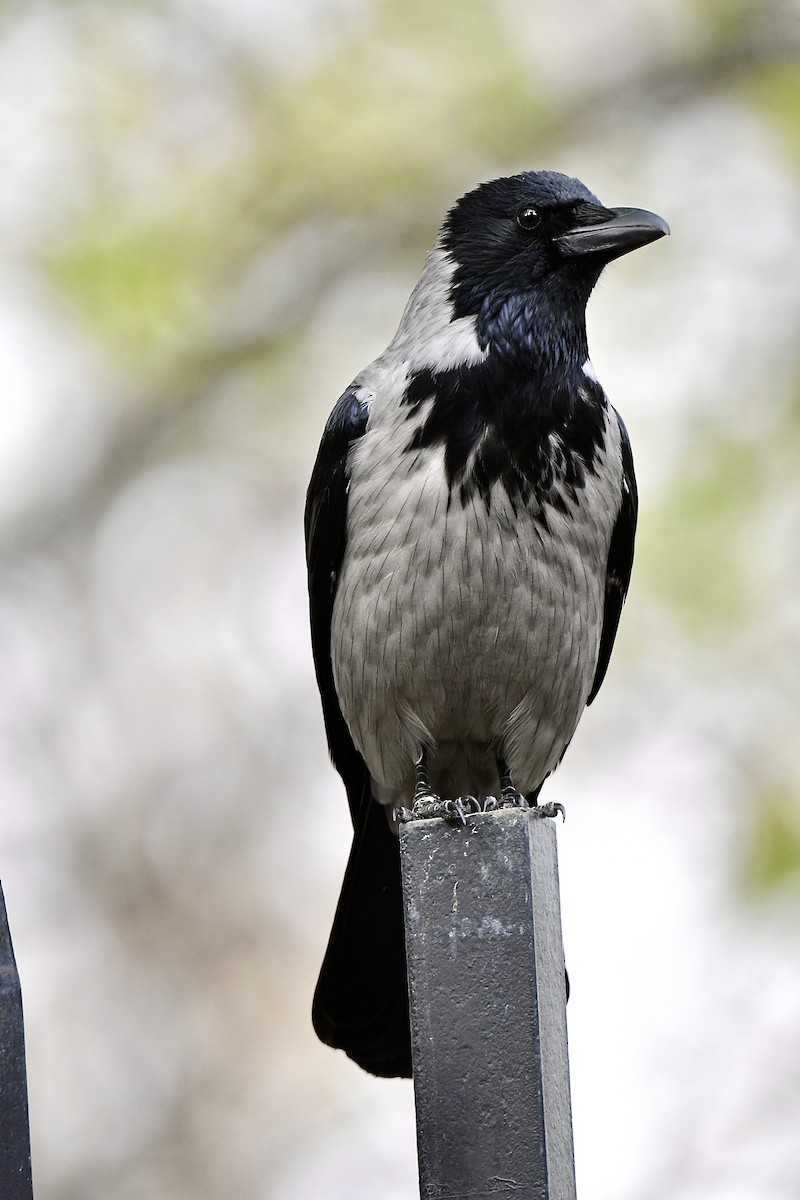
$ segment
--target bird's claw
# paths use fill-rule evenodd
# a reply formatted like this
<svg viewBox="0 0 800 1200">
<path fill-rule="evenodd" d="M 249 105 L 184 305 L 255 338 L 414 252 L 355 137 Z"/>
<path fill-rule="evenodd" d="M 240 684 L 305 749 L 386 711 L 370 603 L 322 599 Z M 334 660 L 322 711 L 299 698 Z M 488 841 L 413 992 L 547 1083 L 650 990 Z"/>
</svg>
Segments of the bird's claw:
<svg viewBox="0 0 800 1200">
<path fill-rule="evenodd" d="M 499 808 L 518 808 L 526 810 L 531 807 L 525 796 L 514 788 L 504 788 L 499 799 L 495 805 Z"/>
<path fill-rule="evenodd" d="M 392 811 L 393 820 L 400 823 L 421 819 L 440 818 L 465 824 L 467 816 L 484 811 L 480 801 L 475 797 L 470 795 L 446 800 L 432 794 L 415 798 L 411 808 L 397 805 Z"/>
<path fill-rule="evenodd" d="M 553 818 L 561 814 L 562 822 L 567 818 L 564 806 L 557 802 L 549 802 L 539 805 L 533 803 L 521 793 L 513 788 L 504 788 L 500 798 L 496 801 L 489 797 L 484 811 L 489 811 L 488 800 L 493 800 L 491 808 L 518 808 L 532 812 L 536 816 L 544 818 Z"/>
<path fill-rule="evenodd" d="M 564 823 L 566 817 L 566 812 L 564 806 L 557 802 L 549 802 L 541 805 L 534 805 L 531 810 L 535 815 L 545 818 L 553 818 L 560 814 Z"/>
<path fill-rule="evenodd" d="M 447 816 L 452 820 L 456 820 L 460 821 L 462 825 L 466 825 L 466 815 L 467 811 L 463 801 L 460 797 L 455 799 L 446 801 L 445 806 L 447 812 Z"/>
<path fill-rule="evenodd" d="M 467 795 L 444 802 L 447 810 L 446 816 L 453 820 L 460 821 L 462 824 L 466 824 L 466 817 L 470 815 L 479 814 L 484 811 L 482 803 L 479 799 L 471 795 Z"/>
<path fill-rule="evenodd" d="M 445 800 L 433 793 L 426 793 L 415 796 L 411 807 L 397 806 L 393 811 L 393 816 L 400 824 L 416 820 L 440 818 L 452 820 L 454 818 L 464 820 L 463 809 L 457 809 L 455 805 L 461 805 L 460 801 Z"/>
<path fill-rule="evenodd" d="M 543 818 L 561 816 L 564 821 L 566 817 L 564 806 L 559 803 L 550 802 L 542 805 L 531 804 L 523 794 L 515 791 L 503 791 L 500 797 L 487 796 L 482 801 L 471 795 L 445 800 L 433 794 L 422 795 L 415 798 L 411 807 L 397 806 L 392 809 L 392 818 L 397 824 L 416 820 L 439 818 L 465 825 L 467 817 L 474 814 L 487 813 L 506 808 L 517 808 L 530 811 L 536 816 Z"/>
<path fill-rule="evenodd" d="M 411 819 L 427 819 L 446 816 L 446 802 L 433 792 L 415 797 L 411 809 Z"/>
</svg>

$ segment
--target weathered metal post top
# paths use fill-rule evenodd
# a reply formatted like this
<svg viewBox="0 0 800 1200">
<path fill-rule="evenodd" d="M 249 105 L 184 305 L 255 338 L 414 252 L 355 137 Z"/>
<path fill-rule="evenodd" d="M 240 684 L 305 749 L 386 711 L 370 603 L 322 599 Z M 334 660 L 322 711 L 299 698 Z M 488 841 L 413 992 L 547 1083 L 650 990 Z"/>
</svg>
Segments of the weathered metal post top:
<svg viewBox="0 0 800 1200">
<path fill-rule="evenodd" d="M 415 820 L 402 825 L 401 842 L 421 1200 L 479 1200 L 509 1196 L 519 1200 L 575 1200 L 575 1182 L 567 1049 L 565 973 L 561 931 L 555 823 L 532 811 L 513 808 L 469 816 L 462 826 L 439 819 Z"/>
</svg>

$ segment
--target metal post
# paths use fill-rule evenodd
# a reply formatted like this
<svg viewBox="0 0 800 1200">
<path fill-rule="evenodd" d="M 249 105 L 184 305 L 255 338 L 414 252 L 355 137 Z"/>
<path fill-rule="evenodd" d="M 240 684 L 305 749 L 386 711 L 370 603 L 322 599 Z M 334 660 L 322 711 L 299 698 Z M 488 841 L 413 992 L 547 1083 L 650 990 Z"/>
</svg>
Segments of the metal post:
<svg viewBox="0 0 800 1200">
<path fill-rule="evenodd" d="M 3 894 L 0 885 L 0 1196 L 5 1200 L 33 1200 L 23 1017 L 20 982 L 13 951 Z"/>
<path fill-rule="evenodd" d="M 575 1184 L 567 1051 L 564 962 L 561 933 L 555 822 L 518 808 L 468 816 L 465 826 L 430 818 L 404 823 L 400 834 L 405 912 L 421 1200 L 477 1200 L 512 1195 L 518 1200 L 575 1200 Z"/>
</svg>

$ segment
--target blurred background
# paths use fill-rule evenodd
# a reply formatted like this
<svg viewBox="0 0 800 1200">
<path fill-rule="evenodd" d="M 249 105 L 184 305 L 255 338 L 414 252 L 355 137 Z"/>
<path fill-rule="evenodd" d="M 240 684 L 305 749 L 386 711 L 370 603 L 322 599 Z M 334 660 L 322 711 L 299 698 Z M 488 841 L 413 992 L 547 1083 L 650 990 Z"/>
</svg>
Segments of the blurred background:
<svg viewBox="0 0 800 1200">
<path fill-rule="evenodd" d="M 308 1010 L 350 839 L 344 792 L 328 761 L 309 652 L 301 523 L 304 491 L 325 417 L 345 385 L 388 341 L 448 205 L 482 178 L 537 166 L 578 174 L 606 203 L 650 207 L 669 219 L 674 236 L 609 269 L 589 307 L 591 358 L 632 433 L 643 503 L 633 585 L 608 679 L 545 796 L 565 804 L 570 818 L 559 828 L 578 1183 L 582 1200 L 788 1200 L 800 1195 L 800 11 L 777 0 L 468 0 L 445 6 L 405 0 L 6 0 L 0 7 L 0 782 L 0 865 L 26 1002 L 34 1173 L 38 1200 L 406 1200 L 417 1193 L 411 1084 L 373 1080 L 313 1038 Z"/>
</svg>

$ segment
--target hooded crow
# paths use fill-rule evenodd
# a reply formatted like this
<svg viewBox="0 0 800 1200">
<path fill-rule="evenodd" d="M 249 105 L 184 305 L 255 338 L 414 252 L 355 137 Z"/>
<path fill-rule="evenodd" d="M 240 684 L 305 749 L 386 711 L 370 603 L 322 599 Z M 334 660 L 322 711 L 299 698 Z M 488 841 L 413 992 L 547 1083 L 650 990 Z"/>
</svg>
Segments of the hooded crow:
<svg viewBox="0 0 800 1200">
<path fill-rule="evenodd" d="M 630 577 L 638 506 L 630 443 L 589 362 L 585 318 L 586 303 L 606 263 L 670 232 L 660 216 L 634 208 L 606 208 L 579 180 L 543 170 L 490 181 L 463 196 L 449 212 L 388 349 L 360 373 L 338 401 L 326 426 L 308 490 L 305 522 L 313 652 L 330 754 L 346 786 L 355 836 L 312 1010 L 318 1036 L 378 1076 L 409 1076 L 412 1069 L 396 809 L 445 814 L 493 804 L 535 803 L 541 786 L 565 753 L 585 705 L 591 703 L 604 679 Z"/>
</svg>

